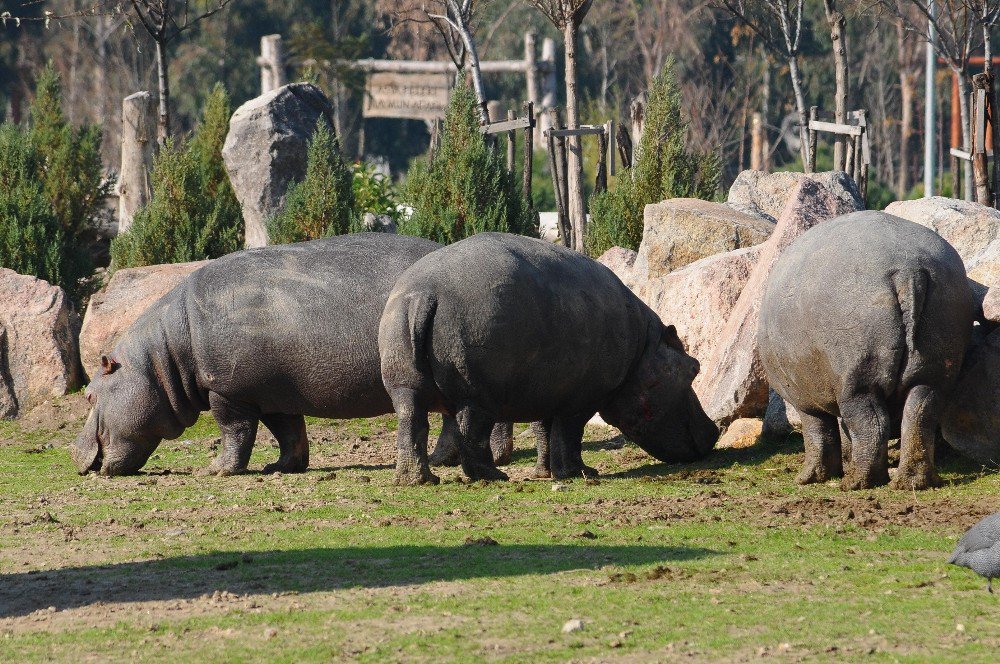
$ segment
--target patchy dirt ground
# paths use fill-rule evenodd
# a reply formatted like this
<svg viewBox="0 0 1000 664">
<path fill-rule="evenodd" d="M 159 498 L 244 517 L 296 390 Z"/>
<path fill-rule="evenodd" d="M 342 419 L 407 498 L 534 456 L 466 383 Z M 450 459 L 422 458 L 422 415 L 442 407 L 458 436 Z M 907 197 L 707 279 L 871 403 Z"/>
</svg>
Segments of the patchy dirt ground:
<svg viewBox="0 0 1000 664">
<path fill-rule="evenodd" d="M 801 442 L 795 438 L 775 447 L 719 451 L 703 464 L 660 465 L 607 429 L 588 429 L 585 456 L 603 475 L 598 481 L 555 483 L 530 479 L 534 458 L 531 435 L 518 435 L 510 483 L 466 482 L 458 469 L 440 469 L 441 487 L 394 488 L 395 435 L 393 418 L 345 422 L 309 422 L 312 468 L 300 475 L 211 478 L 195 475 L 213 456 L 219 435 L 207 418 L 177 440 L 163 443 L 141 476 L 114 479 L 74 475 L 65 450 L 87 415 L 82 394 L 38 407 L 20 422 L 0 428 L 0 489 L 7 499 L 0 520 L 0 659 L 103 660 L 114 654 L 153 660 L 184 656 L 206 659 L 259 658 L 268 653 L 310 659 L 433 660 L 457 658 L 650 661 L 686 655 L 695 659 L 750 661 L 766 655 L 795 660 L 883 653 L 890 659 L 949 654 L 972 660 L 1000 644 L 1000 618 L 977 578 L 942 563 L 961 531 L 997 508 L 998 476 L 959 462 L 945 468 L 948 487 L 919 494 L 880 490 L 844 494 L 834 484 L 799 488 L 792 482 L 801 460 Z M 277 454 L 276 442 L 262 429 L 250 468 L 258 469 Z M 563 635 L 562 622 L 582 615 L 587 629 Z"/>
</svg>

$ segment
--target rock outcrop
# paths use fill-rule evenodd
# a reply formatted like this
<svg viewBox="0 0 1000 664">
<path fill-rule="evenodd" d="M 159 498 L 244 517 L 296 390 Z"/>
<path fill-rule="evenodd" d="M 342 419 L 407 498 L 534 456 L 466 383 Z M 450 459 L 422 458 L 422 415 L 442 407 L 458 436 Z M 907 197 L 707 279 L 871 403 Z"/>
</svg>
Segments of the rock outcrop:
<svg viewBox="0 0 1000 664">
<path fill-rule="evenodd" d="M 818 183 L 835 197 L 841 201 L 842 206 L 855 210 L 864 209 L 862 199 L 855 183 L 846 173 L 839 171 L 832 171 L 809 174 L 790 172 L 767 173 L 753 170 L 746 170 L 739 174 L 730 189 L 726 204 L 735 210 L 752 215 L 775 221 L 784 209 L 796 188 L 803 181 L 810 180 Z"/>
</svg>

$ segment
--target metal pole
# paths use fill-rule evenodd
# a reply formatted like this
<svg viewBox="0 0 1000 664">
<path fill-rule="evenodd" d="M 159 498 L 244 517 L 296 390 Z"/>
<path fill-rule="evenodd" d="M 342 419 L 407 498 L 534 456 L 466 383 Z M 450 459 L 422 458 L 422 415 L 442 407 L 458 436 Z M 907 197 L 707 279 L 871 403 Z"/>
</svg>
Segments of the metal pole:
<svg viewBox="0 0 1000 664">
<path fill-rule="evenodd" d="M 924 197 L 934 196 L 935 164 L 935 151 L 936 143 L 935 139 L 936 121 L 935 115 L 936 107 L 936 95 L 935 78 L 936 62 L 935 45 L 936 35 L 933 22 L 929 21 L 928 30 L 928 40 L 926 54 L 925 91 L 925 133 L 924 156 Z M 934 0 L 929 0 L 928 9 L 931 16 L 935 15 Z M 905 164 L 900 166 L 905 168 Z"/>
</svg>

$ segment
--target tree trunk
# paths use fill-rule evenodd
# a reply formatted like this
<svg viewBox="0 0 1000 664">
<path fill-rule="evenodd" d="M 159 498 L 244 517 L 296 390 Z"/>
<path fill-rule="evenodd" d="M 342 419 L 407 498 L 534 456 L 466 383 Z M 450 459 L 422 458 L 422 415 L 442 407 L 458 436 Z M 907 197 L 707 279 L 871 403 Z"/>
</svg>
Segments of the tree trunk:
<svg viewBox="0 0 1000 664">
<path fill-rule="evenodd" d="M 579 136 L 567 137 L 568 153 L 567 161 L 568 205 L 569 218 L 573 231 L 573 248 L 580 252 L 584 252 L 584 237 L 586 224 L 583 191 L 583 175 L 581 142 Z M 579 127 L 579 114 L 577 100 L 576 46 L 578 25 L 574 20 L 568 20 L 564 29 L 566 104 L 566 127 L 571 130 Z"/>
<path fill-rule="evenodd" d="M 802 159 L 804 171 L 809 173 L 808 164 L 808 116 L 803 94 L 802 87 L 801 73 L 798 66 L 797 56 L 788 56 L 789 72 L 795 96 L 796 109 L 800 125 L 800 155 Z"/>
<path fill-rule="evenodd" d="M 156 41 L 156 48 L 157 71 L 158 77 L 159 113 L 157 129 L 157 142 L 161 147 L 165 145 L 170 133 L 169 100 L 169 85 L 167 67 L 166 44 L 162 41 Z"/>
<path fill-rule="evenodd" d="M 825 0 L 827 20 L 830 27 L 833 53 L 835 65 L 836 91 L 835 96 L 835 116 L 837 124 L 846 124 L 849 101 L 849 64 L 847 56 L 845 26 L 846 20 L 843 14 L 835 9 L 833 0 Z M 846 137 L 838 136 L 834 145 L 833 170 L 843 170 L 845 165 Z"/>
<path fill-rule="evenodd" d="M 963 150 L 971 153 L 971 118 L 969 100 L 970 87 L 965 68 L 958 70 L 959 97 Z M 972 201 L 973 191 L 973 182 L 971 165 L 964 167 L 964 198 Z"/>
<path fill-rule="evenodd" d="M 480 60 L 474 39 L 466 19 L 463 15 L 460 8 L 455 0 L 448 0 L 448 6 L 463 43 L 466 49 L 469 67 L 474 89 L 479 107 L 480 121 L 486 123 L 491 121 L 486 105 L 486 97 L 481 73 Z M 492 120 L 499 120 L 498 117 Z"/>
<path fill-rule="evenodd" d="M 152 169 L 154 148 L 153 138 L 157 130 L 156 111 L 150 92 L 142 91 L 125 98 L 122 107 L 121 165 L 120 174 L 116 188 L 119 196 L 119 220 L 118 235 L 126 232 L 131 225 L 135 213 L 149 202 L 152 196 L 150 174 Z"/>
<path fill-rule="evenodd" d="M 915 94 L 914 80 L 911 73 L 901 68 L 899 73 L 901 94 L 901 115 L 899 153 L 899 166 L 896 187 L 897 197 L 901 200 L 905 199 L 909 186 L 908 180 L 909 158 L 909 146 L 913 132 L 913 110 Z"/>
</svg>

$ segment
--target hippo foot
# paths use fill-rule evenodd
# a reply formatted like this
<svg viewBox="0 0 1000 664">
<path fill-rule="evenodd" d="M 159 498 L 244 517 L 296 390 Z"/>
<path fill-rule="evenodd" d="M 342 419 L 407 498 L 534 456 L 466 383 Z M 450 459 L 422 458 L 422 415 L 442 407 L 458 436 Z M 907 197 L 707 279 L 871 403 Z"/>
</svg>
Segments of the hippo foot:
<svg viewBox="0 0 1000 664">
<path fill-rule="evenodd" d="M 871 489 L 879 486 L 883 486 L 889 483 L 889 479 L 887 471 L 871 475 L 864 475 L 851 472 L 846 475 L 841 482 L 840 488 L 845 491 Z"/>
<path fill-rule="evenodd" d="M 217 458 L 207 467 L 196 472 L 196 474 L 204 476 L 216 476 L 221 477 L 245 474 L 248 471 L 246 467 Z"/>
<path fill-rule="evenodd" d="M 905 490 L 923 490 L 942 486 L 943 482 L 933 468 L 928 468 L 918 471 L 902 468 L 900 468 L 890 483 L 890 487 L 894 489 Z"/>
<path fill-rule="evenodd" d="M 842 473 L 835 473 L 825 466 L 817 464 L 818 465 L 805 466 L 796 477 L 796 482 L 801 485 L 816 483 L 824 483 L 837 476 L 842 475 Z"/>
<path fill-rule="evenodd" d="M 301 473 L 306 471 L 308 467 L 308 459 L 296 458 L 287 458 L 281 457 L 276 462 L 265 465 L 262 471 L 263 474 L 271 474 L 279 472 L 284 473 Z"/>
<path fill-rule="evenodd" d="M 551 478 L 551 474 L 550 470 L 546 467 L 542 467 L 536 466 L 532 474 L 533 477 L 539 479 L 546 479 Z"/>
<path fill-rule="evenodd" d="M 437 467 L 457 467 L 460 463 L 459 454 L 457 448 L 441 449 L 447 447 L 439 443 L 431 454 L 428 459 L 429 465 Z"/>
<path fill-rule="evenodd" d="M 507 474 L 493 466 L 482 464 L 473 465 L 467 464 L 463 466 L 463 470 L 470 480 L 501 481 L 507 481 L 509 478 Z"/>
<path fill-rule="evenodd" d="M 394 485 L 401 486 L 436 485 L 440 483 L 440 478 L 432 473 L 428 468 L 424 469 L 403 470 L 397 469 L 394 481 Z"/>
<path fill-rule="evenodd" d="M 586 478 L 595 478 L 599 476 L 599 472 L 595 468 L 582 464 L 579 466 L 571 467 L 558 470 L 552 469 L 552 479 L 574 479 L 583 477 Z"/>
</svg>

